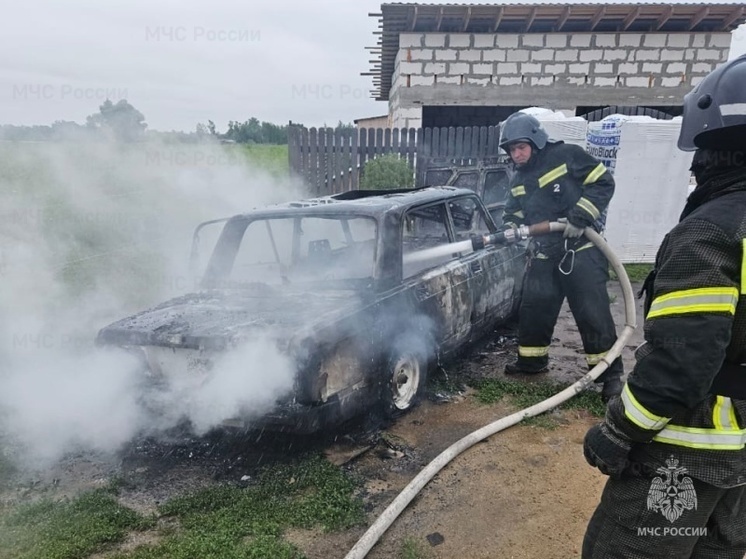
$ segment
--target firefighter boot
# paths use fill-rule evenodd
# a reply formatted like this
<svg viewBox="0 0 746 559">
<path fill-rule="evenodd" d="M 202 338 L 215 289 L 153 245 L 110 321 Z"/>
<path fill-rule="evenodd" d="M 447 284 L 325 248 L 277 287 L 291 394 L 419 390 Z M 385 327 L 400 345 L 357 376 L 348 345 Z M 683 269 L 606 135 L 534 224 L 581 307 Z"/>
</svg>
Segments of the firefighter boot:
<svg viewBox="0 0 746 559">
<path fill-rule="evenodd" d="M 506 375 L 519 374 L 538 374 L 546 372 L 548 369 L 548 358 L 525 358 L 519 357 L 516 361 L 507 363 L 504 371 Z"/>
</svg>

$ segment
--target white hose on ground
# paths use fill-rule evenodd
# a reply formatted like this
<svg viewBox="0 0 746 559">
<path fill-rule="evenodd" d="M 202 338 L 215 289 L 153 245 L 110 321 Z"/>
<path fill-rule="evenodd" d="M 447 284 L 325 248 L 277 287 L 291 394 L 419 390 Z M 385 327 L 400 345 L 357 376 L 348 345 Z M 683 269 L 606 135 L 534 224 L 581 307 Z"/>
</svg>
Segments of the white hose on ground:
<svg viewBox="0 0 746 559">
<path fill-rule="evenodd" d="M 524 419 L 546 412 L 563 403 L 584 390 L 598 378 L 621 353 L 629 338 L 636 329 L 635 297 L 630 281 L 622 264 L 601 236 L 590 228 L 586 228 L 585 236 L 600 249 L 609 261 L 621 284 L 625 306 L 625 326 L 618 338 L 601 362 L 582 378 L 557 394 L 539 403 L 493 422 L 464 437 L 446 449 L 432 461 L 409 483 L 358 541 L 344 559 L 363 559 L 383 534 L 424 486 L 443 468 L 458 455 L 488 437 L 518 423 Z M 550 231 L 562 231 L 565 227 L 564 223 L 554 222 L 550 224 Z"/>
</svg>

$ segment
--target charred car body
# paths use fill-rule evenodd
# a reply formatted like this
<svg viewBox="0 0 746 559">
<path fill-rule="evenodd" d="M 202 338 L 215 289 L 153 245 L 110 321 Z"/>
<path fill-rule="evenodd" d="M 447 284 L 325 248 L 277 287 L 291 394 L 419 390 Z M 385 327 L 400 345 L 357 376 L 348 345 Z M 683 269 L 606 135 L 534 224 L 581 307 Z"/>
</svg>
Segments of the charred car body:
<svg viewBox="0 0 746 559">
<path fill-rule="evenodd" d="M 471 237 L 496 231 L 495 224 L 479 198 L 472 191 L 447 187 L 433 187 L 416 190 L 375 192 L 357 191 L 261 209 L 226 219 L 198 290 L 107 326 L 99 332 L 97 342 L 143 352 L 151 375 L 168 381 L 181 375 L 208 374 L 213 358 L 259 336 L 271 339 L 283 354 L 291 356 L 295 365 L 294 383 L 256 423 L 307 433 L 337 424 L 379 404 L 391 415 L 411 408 L 422 394 L 429 365 L 484 334 L 491 326 L 516 312 L 525 262 L 525 250 L 521 245 L 491 246 L 474 252 L 467 246 Z M 273 375 L 259 363 L 246 363 L 246 375 Z"/>
</svg>

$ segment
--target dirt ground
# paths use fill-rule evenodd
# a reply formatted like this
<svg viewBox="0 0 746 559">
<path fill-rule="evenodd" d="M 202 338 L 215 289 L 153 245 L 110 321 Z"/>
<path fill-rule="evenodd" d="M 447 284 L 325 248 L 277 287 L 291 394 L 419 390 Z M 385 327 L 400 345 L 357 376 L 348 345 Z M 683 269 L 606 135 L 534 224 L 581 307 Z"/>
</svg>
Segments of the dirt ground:
<svg viewBox="0 0 746 559">
<path fill-rule="evenodd" d="M 404 542 L 416 542 L 422 558 L 462 558 L 469 559 L 578 558 L 586 525 L 598 501 L 606 477 L 586 465 L 581 451 L 584 432 L 597 420 L 583 411 L 550 412 L 557 427 L 551 430 L 538 424 L 515 426 L 493 436 L 455 458 L 419 494 L 368 555 L 371 559 L 401 559 Z M 139 441 L 113 460 L 89 455 L 69 458 L 52 472 L 45 472 L 0 496 L 4 500 L 14 500 L 36 493 L 63 496 L 105 483 L 115 475 L 128 481 L 121 502 L 140 511 L 149 511 L 169 497 L 223 480 L 237 482 L 248 479 L 254 466 L 294 454 L 298 450 L 320 442 L 289 437 L 269 444 L 262 440 L 242 441 L 215 438 L 175 440 L 169 444 Z M 406 485 L 432 459 L 463 436 L 514 411 L 505 404 L 481 405 L 468 391 L 457 395 L 432 394 L 422 405 L 379 433 L 355 433 L 322 442 L 327 456 L 364 480 L 364 496 L 370 525 Z M 440 374 L 498 378 L 515 351 L 515 340 L 499 331 L 459 361 L 446 365 Z M 579 335 L 566 306 L 561 313 L 552 347 L 552 369 L 544 377 L 564 381 L 580 378 L 586 371 Z M 334 534 L 295 530 L 286 536 L 301 548 L 310 559 L 342 559 L 366 530 L 365 526 Z M 623 322 L 623 301 L 617 284 L 609 284 L 614 300 L 612 307 L 619 331 Z M 640 325 L 624 350 L 625 370 L 632 369 L 634 349 L 643 339 Z M 638 300 L 638 323 L 642 321 Z"/>
</svg>

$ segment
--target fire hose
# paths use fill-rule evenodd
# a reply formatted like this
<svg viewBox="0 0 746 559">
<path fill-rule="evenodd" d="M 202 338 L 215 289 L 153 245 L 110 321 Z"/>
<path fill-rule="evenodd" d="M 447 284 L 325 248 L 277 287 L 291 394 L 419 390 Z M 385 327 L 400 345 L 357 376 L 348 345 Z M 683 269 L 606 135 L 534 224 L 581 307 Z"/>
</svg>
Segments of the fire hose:
<svg viewBox="0 0 746 559">
<path fill-rule="evenodd" d="M 616 274 L 621 285 L 625 307 L 625 326 L 616 341 L 607 353 L 593 369 L 575 383 L 549 398 L 539 403 L 497 420 L 469 434 L 447 448 L 425 467 L 402 491 L 370 527 L 345 557 L 345 559 L 363 559 L 383 534 L 424 486 L 443 468 L 457 456 L 479 442 L 523 420 L 548 411 L 561 404 L 583 391 L 599 377 L 620 354 L 636 327 L 635 304 L 634 292 L 624 267 L 605 241 L 597 232 L 590 228 L 586 228 L 584 234 L 606 257 Z M 517 227 L 471 239 L 473 249 L 478 250 L 490 245 L 503 244 L 563 230 L 566 224 L 561 222 L 543 222 L 535 225 Z"/>
</svg>

